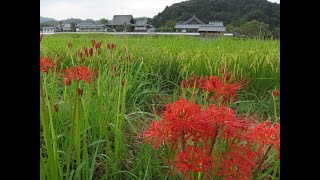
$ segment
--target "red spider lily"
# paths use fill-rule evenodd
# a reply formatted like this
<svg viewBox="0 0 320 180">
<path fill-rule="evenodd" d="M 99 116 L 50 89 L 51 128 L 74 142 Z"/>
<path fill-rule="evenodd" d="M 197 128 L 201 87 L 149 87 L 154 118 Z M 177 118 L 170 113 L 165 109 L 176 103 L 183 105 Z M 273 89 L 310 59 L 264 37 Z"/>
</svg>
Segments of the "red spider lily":
<svg viewBox="0 0 320 180">
<path fill-rule="evenodd" d="M 93 48 L 90 48 L 89 51 L 89 56 L 92 56 L 93 54 Z"/>
<path fill-rule="evenodd" d="M 77 81 L 77 83 L 83 80 L 88 81 L 86 82 L 91 83 L 92 81 L 93 73 L 85 66 L 78 66 L 76 67 L 70 67 L 70 68 L 66 70 L 65 81 L 66 85 L 70 85 L 73 79 Z"/>
<path fill-rule="evenodd" d="M 102 41 L 101 41 L 97 43 L 96 43 L 94 47 L 96 49 L 100 49 L 102 44 Z"/>
<path fill-rule="evenodd" d="M 153 146 L 156 150 L 162 143 L 162 142 L 168 138 L 167 133 L 166 134 L 167 129 L 164 123 L 166 122 L 162 121 L 159 121 L 161 122 L 155 121 L 153 121 L 151 126 L 148 131 L 146 131 L 143 135 L 147 143 L 148 142 L 149 144 L 153 144 Z"/>
<path fill-rule="evenodd" d="M 194 72 L 192 72 L 190 76 L 189 81 L 191 87 L 194 87 L 194 80 L 195 82 Z"/>
<path fill-rule="evenodd" d="M 70 49 L 74 46 L 73 45 L 70 41 L 68 44 L 68 48 Z"/>
<path fill-rule="evenodd" d="M 55 112 L 58 112 L 58 103 L 55 103 L 54 108 Z"/>
<path fill-rule="evenodd" d="M 183 80 L 181 84 L 181 88 L 183 89 L 187 89 L 188 87 L 188 86 L 187 82 L 185 78 L 183 78 Z"/>
<path fill-rule="evenodd" d="M 89 56 L 89 52 L 86 46 L 84 46 L 84 51 L 86 56 L 88 57 Z"/>
<path fill-rule="evenodd" d="M 127 62 L 131 62 L 132 60 L 132 56 L 131 55 L 127 55 L 126 58 Z"/>
<path fill-rule="evenodd" d="M 209 92 L 211 92 L 215 89 L 219 87 L 220 83 L 220 81 L 219 77 L 215 76 L 210 76 L 208 80 L 206 80 L 206 83 L 201 87 L 205 90 Z"/>
<path fill-rule="evenodd" d="M 110 50 L 114 50 L 116 47 L 117 46 L 113 43 L 110 44 L 109 42 L 107 45 L 107 49 Z"/>
<path fill-rule="evenodd" d="M 83 58 L 83 54 L 81 50 L 79 50 L 76 52 L 76 56 L 81 59 Z"/>
<path fill-rule="evenodd" d="M 83 89 L 77 88 L 77 92 L 80 97 L 83 95 Z"/>
<path fill-rule="evenodd" d="M 95 47 L 96 45 L 96 41 L 95 40 L 91 40 L 92 44 L 92 47 Z"/>
<path fill-rule="evenodd" d="M 192 72 L 189 78 L 189 82 L 190 86 L 189 87 L 198 89 L 199 88 L 201 87 L 204 82 L 204 77 L 202 76 L 200 77 L 195 75 L 194 72 Z M 188 86 L 187 80 L 184 77 L 182 84 L 183 82 L 183 88 L 187 88 Z"/>
<path fill-rule="evenodd" d="M 53 68 L 55 65 L 51 59 L 46 57 L 40 57 L 40 71 L 44 71 L 47 75 L 49 70 L 49 69 Z"/>
<path fill-rule="evenodd" d="M 213 97 L 212 98 L 217 100 L 218 99 L 221 97 L 223 98 L 223 102 L 221 103 L 229 102 L 232 98 L 233 100 L 233 102 L 237 100 L 238 97 L 236 93 L 240 89 L 240 85 L 236 83 L 234 84 L 229 84 L 222 81 L 216 76 L 210 76 L 208 80 L 206 80 L 206 84 L 201 87 L 206 91 L 210 92 L 214 91 L 215 93 Z"/>
<path fill-rule="evenodd" d="M 227 180 L 228 180 L 250 179 L 251 173 L 254 168 L 256 165 L 256 157 L 255 153 L 251 151 L 251 146 L 242 144 L 240 145 L 235 144 L 231 142 L 230 145 L 230 150 L 227 154 L 226 152 L 224 159 L 221 164 L 221 171 L 217 173 L 219 174 L 217 175 L 222 176 Z"/>
<path fill-rule="evenodd" d="M 230 138 L 238 137 L 239 134 L 241 130 L 245 129 L 249 126 L 248 125 L 244 120 L 240 120 L 237 118 L 235 113 L 231 108 L 223 106 L 218 107 L 214 105 L 210 105 L 208 109 L 205 111 L 203 116 L 198 121 L 200 125 L 201 123 L 202 129 L 202 136 L 210 137 L 215 135 L 214 133 L 220 128 L 221 131 L 222 129 L 222 137 L 232 139 Z"/>
<path fill-rule="evenodd" d="M 258 155 L 261 156 L 262 156 L 262 152 L 264 148 L 264 147 L 268 146 L 273 145 L 277 148 L 278 152 L 280 152 L 280 123 L 277 123 L 276 126 L 272 126 L 271 122 L 269 121 L 265 121 L 265 122 L 254 125 L 250 128 L 249 129 L 246 135 L 246 136 L 248 143 L 253 144 L 259 144 Z M 278 153 L 278 157 L 280 157 L 280 153 Z"/>
<path fill-rule="evenodd" d="M 273 90 L 272 93 L 273 96 L 278 97 L 280 96 L 280 91 L 278 90 Z"/>
<path fill-rule="evenodd" d="M 196 136 L 198 135 L 197 130 L 198 122 L 196 121 L 196 117 L 201 115 L 201 106 L 189 101 L 184 99 L 180 99 L 173 103 L 166 106 L 166 110 L 164 114 L 164 121 L 168 121 L 168 133 L 170 133 L 170 136 L 173 143 L 175 143 L 176 139 L 180 138 L 182 139 L 182 143 L 184 143 L 191 137 L 192 137 L 196 140 L 200 139 Z"/>
<path fill-rule="evenodd" d="M 200 115 L 201 111 L 201 107 L 196 104 L 184 99 L 179 100 L 166 106 L 166 110 L 163 116 L 165 117 L 158 123 L 152 125 L 158 128 L 153 128 L 146 132 L 148 138 L 154 139 L 152 140 L 159 143 L 155 145 L 158 146 L 160 141 L 165 140 L 170 144 L 174 146 L 174 149 L 178 148 L 178 142 L 185 144 L 190 137 L 197 141 L 199 140 L 198 134 L 196 130 L 197 124 L 195 117 Z M 160 125 L 162 125 L 162 128 L 159 128 Z M 150 136 L 152 135 L 158 135 L 156 136 Z M 161 136 L 158 134 L 163 134 Z M 151 142 L 151 140 L 147 141 Z"/>
<path fill-rule="evenodd" d="M 112 72 L 115 73 L 116 73 L 116 65 L 113 65 L 111 69 Z"/>
<path fill-rule="evenodd" d="M 207 178 L 211 177 L 210 176 L 209 173 L 214 167 L 213 161 L 212 157 L 207 155 L 208 154 L 204 152 L 202 148 L 200 148 L 192 146 L 189 146 L 181 152 L 179 152 L 177 156 L 178 158 L 177 162 L 175 164 L 176 171 L 181 172 L 182 172 L 186 175 L 189 180 L 193 178 L 189 175 L 188 171 L 193 171 L 197 173 L 202 172 L 206 174 Z"/>
</svg>

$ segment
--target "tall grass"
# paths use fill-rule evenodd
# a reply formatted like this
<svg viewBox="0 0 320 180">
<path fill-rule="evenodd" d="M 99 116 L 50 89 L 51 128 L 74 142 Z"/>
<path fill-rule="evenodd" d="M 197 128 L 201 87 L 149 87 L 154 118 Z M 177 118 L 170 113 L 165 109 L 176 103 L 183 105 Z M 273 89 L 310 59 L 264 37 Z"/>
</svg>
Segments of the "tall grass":
<svg viewBox="0 0 320 180">
<path fill-rule="evenodd" d="M 142 141 L 141 134 L 150 120 L 157 118 L 157 113 L 163 111 L 165 105 L 177 99 L 181 81 L 183 77 L 188 76 L 193 72 L 198 75 L 219 75 L 219 67 L 227 64 L 234 74 L 235 80 L 246 79 L 246 85 L 242 88 L 237 102 L 239 106 L 238 111 L 249 114 L 260 113 L 266 118 L 274 118 L 274 102 L 270 93 L 274 89 L 279 89 L 280 83 L 279 63 L 280 59 L 279 47 L 279 41 L 240 40 L 228 38 L 209 40 L 201 40 L 195 37 L 158 36 L 154 37 L 138 36 L 82 35 L 53 35 L 43 37 L 41 48 L 41 55 L 52 58 L 56 65 L 48 74 L 41 73 L 40 92 L 41 131 L 43 143 L 40 149 L 40 157 L 41 179 L 167 179 L 170 172 L 162 162 L 158 151 L 154 151 Z M 69 87 L 64 84 L 64 74 L 66 69 L 75 65 L 82 65 L 87 66 L 97 74 L 91 84 L 84 82 L 78 84 L 74 81 Z M 91 47 L 91 39 L 98 41 L 103 41 L 101 55 L 96 54 L 82 61 L 76 57 L 76 50 L 83 50 L 84 46 Z M 107 50 L 106 43 L 115 43 L 117 47 L 114 51 Z M 76 91 L 78 87 L 83 90 L 83 95 L 79 96 Z M 71 49 L 66 45 L 70 42 L 74 45 Z M 279 100 L 275 105 L 279 114 Z"/>
</svg>

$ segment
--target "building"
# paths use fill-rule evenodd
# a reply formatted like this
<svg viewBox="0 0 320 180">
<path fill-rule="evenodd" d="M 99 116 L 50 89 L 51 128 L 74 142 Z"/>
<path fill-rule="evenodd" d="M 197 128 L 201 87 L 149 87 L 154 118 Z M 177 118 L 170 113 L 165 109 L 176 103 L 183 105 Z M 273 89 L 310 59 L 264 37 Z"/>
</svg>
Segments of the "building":
<svg viewBox="0 0 320 180">
<path fill-rule="evenodd" d="M 43 33 L 53 33 L 59 30 L 58 29 L 57 27 L 43 27 L 42 30 L 43 28 Z"/>
<path fill-rule="evenodd" d="M 198 32 L 200 33 L 200 37 L 214 37 L 219 36 L 224 34 L 222 33 L 226 31 L 226 27 L 224 26 L 222 21 L 212 21 L 207 24 L 199 26 L 199 28 Z"/>
<path fill-rule="evenodd" d="M 108 31 L 106 30 L 110 29 L 107 25 L 103 24 L 99 24 L 87 23 L 83 23 L 76 25 L 76 31 L 79 32 L 99 32 Z"/>
<path fill-rule="evenodd" d="M 198 32 L 199 27 L 200 25 L 204 25 L 205 23 L 203 22 L 194 15 L 189 20 L 185 21 L 178 21 L 175 26 L 176 32 Z"/>
<path fill-rule="evenodd" d="M 108 23 L 109 26 L 116 31 L 132 32 L 134 28 L 133 28 L 134 23 L 133 16 L 131 15 L 114 15 L 112 20 Z"/>
<path fill-rule="evenodd" d="M 68 32 L 72 31 L 71 24 L 63 24 L 61 28 L 61 30 L 65 32 Z"/>
<path fill-rule="evenodd" d="M 154 27 L 147 22 L 149 21 L 145 18 L 143 19 L 137 19 L 135 23 L 134 25 L 133 23 L 134 31 L 135 32 L 152 32 L 154 31 Z"/>
</svg>

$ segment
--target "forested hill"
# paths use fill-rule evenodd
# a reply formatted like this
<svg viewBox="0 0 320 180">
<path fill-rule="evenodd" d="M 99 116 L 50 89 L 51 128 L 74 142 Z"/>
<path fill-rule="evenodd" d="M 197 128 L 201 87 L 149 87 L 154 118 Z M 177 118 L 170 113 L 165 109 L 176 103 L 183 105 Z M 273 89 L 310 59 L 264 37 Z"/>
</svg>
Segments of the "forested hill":
<svg viewBox="0 0 320 180">
<path fill-rule="evenodd" d="M 234 27 L 239 27 L 250 21 L 255 21 L 262 22 L 268 25 L 270 30 L 280 27 L 280 4 L 270 2 L 266 0 L 188 0 L 190 1 L 185 1 L 168 6 L 161 12 L 153 18 L 153 24 L 156 28 L 168 26 L 173 21 L 185 21 L 195 15 L 201 20 L 205 23 L 207 23 L 210 21 L 223 21 L 225 25 L 231 25 Z"/>
</svg>

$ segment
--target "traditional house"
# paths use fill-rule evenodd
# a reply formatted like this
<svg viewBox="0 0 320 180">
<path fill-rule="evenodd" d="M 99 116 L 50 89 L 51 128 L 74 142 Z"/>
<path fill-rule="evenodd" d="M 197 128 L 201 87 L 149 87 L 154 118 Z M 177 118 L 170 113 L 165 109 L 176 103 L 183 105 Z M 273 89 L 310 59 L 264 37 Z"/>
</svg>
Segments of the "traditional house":
<svg viewBox="0 0 320 180">
<path fill-rule="evenodd" d="M 147 22 L 149 21 L 145 18 L 143 19 L 137 19 L 135 23 L 134 25 L 133 23 L 134 31 L 135 32 L 150 32 L 154 31 L 154 27 Z"/>
<path fill-rule="evenodd" d="M 106 26 L 108 25 L 103 24 L 99 24 L 87 23 L 80 23 L 82 24 L 78 24 L 76 27 L 76 31 L 79 32 L 87 31 L 88 32 L 102 31 L 106 31 L 110 28 Z"/>
<path fill-rule="evenodd" d="M 114 29 L 117 31 L 125 31 L 132 32 L 133 30 L 133 26 L 134 22 L 133 17 L 132 15 L 114 15 L 112 20 L 110 21 L 109 21 L 108 25 L 109 25 Z"/>
<path fill-rule="evenodd" d="M 59 30 L 58 29 L 57 27 L 43 27 L 42 30 L 43 28 L 43 33 L 53 33 Z"/>
<path fill-rule="evenodd" d="M 212 21 L 208 23 L 210 24 L 201 25 L 199 28 L 200 37 L 215 37 L 224 34 L 222 33 L 226 31 L 226 27 L 224 26 L 222 21 Z"/>
<path fill-rule="evenodd" d="M 175 26 L 176 31 L 179 32 L 198 32 L 199 26 L 205 24 L 204 22 L 203 22 L 194 15 L 193 16 L 193 17 L 186 21 L 178 21 Z"/>
<path fill-rule="evenodd" d="M 63 24 L 61 30 L 67 32 L 72 31 L 71 24 Z"/>
</svg>

